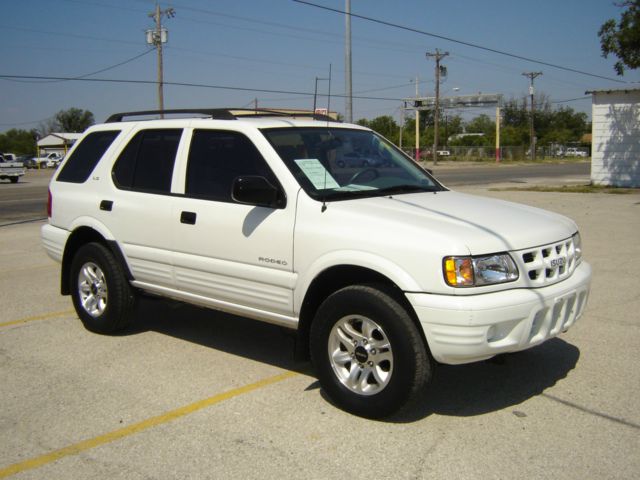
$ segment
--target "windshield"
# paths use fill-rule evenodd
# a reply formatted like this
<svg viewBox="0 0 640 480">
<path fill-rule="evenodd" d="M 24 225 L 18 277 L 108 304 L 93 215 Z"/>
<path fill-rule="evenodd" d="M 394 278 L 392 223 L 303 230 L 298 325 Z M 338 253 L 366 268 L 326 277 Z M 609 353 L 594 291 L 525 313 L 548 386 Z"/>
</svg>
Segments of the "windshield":
<svg viewBox="0 0 640 480">
<path fill-rule="evenodd" d="M 291 128 L 263 129 L 262 132 L 280 156 L 306 192 L 313 198 L 320 200 L 337 200 L 368 196 L 375 196 L 426 191 L 440 191 L 444 189 L 440 184 L 392 144 L 371 131 L 339 128 L 313 128 Z"/>
</svg>

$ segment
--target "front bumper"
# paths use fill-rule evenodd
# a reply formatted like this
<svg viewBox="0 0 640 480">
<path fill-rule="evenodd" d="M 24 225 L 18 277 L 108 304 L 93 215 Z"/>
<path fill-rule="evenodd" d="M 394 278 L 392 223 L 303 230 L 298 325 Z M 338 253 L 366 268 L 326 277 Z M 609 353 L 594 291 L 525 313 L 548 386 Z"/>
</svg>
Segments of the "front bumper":
<svg viewBox="0 0 640 480">
<path fill-rule="evenodd" d="M 583 313 L 589 293 L 592 273 L 590 265 L 583 261 L 567 280 L 546 287 L 510 290 L 478 295 L 454 296 L 406 293 L 420 321 L 433 357 L 439 362 L 449 364 L 460 364 L 483 360 L 501 353 L 520 351 L 537 345 L 567 330 Z"/>
</svg>

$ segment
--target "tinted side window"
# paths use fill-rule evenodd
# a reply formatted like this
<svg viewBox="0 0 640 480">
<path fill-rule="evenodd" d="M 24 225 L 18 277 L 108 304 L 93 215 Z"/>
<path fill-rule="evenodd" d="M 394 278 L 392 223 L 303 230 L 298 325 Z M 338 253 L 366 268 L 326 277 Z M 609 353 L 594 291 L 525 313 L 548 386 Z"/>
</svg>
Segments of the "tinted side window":
<svg viewBox="0 0 640 480">
<path fill-rule="evenodd" d="M 174 163 L 182 131 L 181 129 L 160 129 L 158 130 L 145 130 L 138 132 L 121 153 L 114 167 L 112 174 L 114 182 L 119 188 L 162 193 L 170 192 Z"/>
<path fill-rule="evenodd" d="M 57 181 L 76 183 L 82 183 L 86 181 L 97 164 L 105 152 L 119 134 L 121 132 L 117 130 L 115 131 L 100 131 L 89 134 L 84 138 L 67 160 L 63 168 L 57 177 Z"/>
<path fill-rule="evenodd" d="M 247 137 L 240 133 L 228 131 L 196 130 L 193 134 L 189 153 L 185 193 L 191 196 L 227 202 L 232 202 L 231 194 L 233 182 L 237 176 L 247 175 L 255 175 L 267 178 L 275 186 L 279 185 L 276 178 L 255 146 Z"/>
</svg>

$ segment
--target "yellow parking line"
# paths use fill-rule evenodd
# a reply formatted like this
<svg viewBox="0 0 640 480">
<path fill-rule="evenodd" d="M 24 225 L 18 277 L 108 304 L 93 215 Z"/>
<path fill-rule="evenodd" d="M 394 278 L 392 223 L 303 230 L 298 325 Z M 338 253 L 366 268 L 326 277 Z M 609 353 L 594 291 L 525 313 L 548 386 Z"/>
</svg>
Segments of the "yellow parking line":
<svg viewBox="0 0 640 480">
<path fill-rule="evenodd" d="M 82 452 L 140 432 L 159 425 L 164 424 L 179 418 L 224 401 L 256 390 L 298 375 L 294 372 L 286 372 L 281 374 L 216 395 L 139 422 L 128 426 L 60 449 L 44 455 L 11 465 L 0 470 L 0 478 L 4 478 L 18 473 L 37 468 L 65 457 L 78 454 Z"/>
<path fill-rule="evenodd" d="M 0 323 L 0 327 L 3 327 L 20 324 L 41 320 L 45 320 L 58 317 L 74 314 L 76 312 L 73 310 L 67 310 L 65 311 L 53 312 L 51 313 L 35 316 L 25 318 L 11 321 L 2 323 Z"/>
</svg>

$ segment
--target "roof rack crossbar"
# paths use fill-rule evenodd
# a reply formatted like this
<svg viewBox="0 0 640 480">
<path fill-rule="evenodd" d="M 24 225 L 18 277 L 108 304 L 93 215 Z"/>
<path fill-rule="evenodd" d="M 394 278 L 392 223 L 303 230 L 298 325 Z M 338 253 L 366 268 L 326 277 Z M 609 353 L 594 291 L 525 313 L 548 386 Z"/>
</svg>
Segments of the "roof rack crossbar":
<svg viewBox="0 0 640 480">
<path fill-rule="evenodd" d="M 273 116 L 292 117 L 307 117 L 323 121 L 337 121 L 327 115 L 315 113 L 310 111 L 292 111 L 272 109 L 225 108 L 197 108 L 195 109 L 146 110 L 146 111 L 125 112 L 113 114 L 107 118 L 106 123 L 122 122 L 125 117 L 157 115 L 190 114 L 197 114 L 204 115 L 212 119 L 231 120 L 237 119 L 240 117 L 248 117 L 252 116 L 261 117 Z"/>
</svg>

